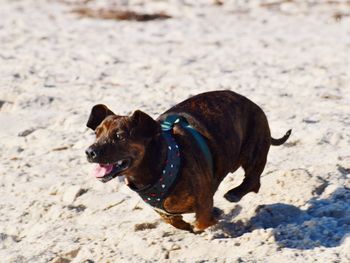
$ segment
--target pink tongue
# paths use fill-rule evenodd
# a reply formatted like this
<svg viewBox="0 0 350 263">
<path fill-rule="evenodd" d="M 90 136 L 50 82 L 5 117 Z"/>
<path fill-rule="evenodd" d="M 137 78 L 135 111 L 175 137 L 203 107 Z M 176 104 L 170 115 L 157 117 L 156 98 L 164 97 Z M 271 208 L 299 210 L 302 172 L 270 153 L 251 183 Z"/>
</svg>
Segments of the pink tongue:
<svg viewBox="0 0 350 263">
<path fill-rule="evenodd" d="M 113 165 L 112 164 L 106 165 L 104 165 L 98 164 L 95 169 L 93 175 L 98 178 L 104 177 L 105 175 L 110 173 L 112 171 L 113 167 Z"/>
</svg>

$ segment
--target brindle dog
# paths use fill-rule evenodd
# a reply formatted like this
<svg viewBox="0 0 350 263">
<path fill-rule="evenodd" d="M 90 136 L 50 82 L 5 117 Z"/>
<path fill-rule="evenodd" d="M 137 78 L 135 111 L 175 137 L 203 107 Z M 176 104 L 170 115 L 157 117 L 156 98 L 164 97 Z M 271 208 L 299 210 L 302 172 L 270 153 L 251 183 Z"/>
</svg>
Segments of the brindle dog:
<svg viewBox="0 0 350 263">
<path fill-rule="evenodd" d="M 281 145 L 287 140 L 292 130 L 289 130 L 281 139 L 275 139 L 271 137 L 267 119 L 261 108 L 245 97 L 231 91 L 215 91 L 196 95 L 176 105 L 165 112 L 156 121 L 140 110 L 136 110 L 131 116 L 120 116 L 115 114 L 105 106 L 100 104 L 93 107 L 87 125 L 96 132 L 96 141 L 85 151 L 90 162 L 99 164 L 95 176 L 102 181 L 106 182 L 120 175 L 124 175 L 128 184 L 134 188 L 140 189 L 153 184 L 160 178 L 167 152 L 167 145 L 161 137 L 162 133 L 160 123 L 170 114 L 182 115 L 205 139 L 212 155 L 213 163 L 213 170 L 211 170 L 207 160 L 193 136 L 185 129 L 179 125 L 174 126 L 173 135 L 180 148 L 181 154 L 181 168 L 176 182 L 163 204 L 167 212 L 156 211 L 162 216 L 163 220 L 177 228 L 192 232 L 203 230 L 217 222 L 213 212 L 213 197 L 220 183 L 228 173 L 232 173 L 240 167 L 244 168 L 245 174 L 243 183 L 227 192 L 224 197 L 231 202 L 237 202 L 245 195 L 250 192 L 258 193 L 260 186 L 260 178 L 265 166 L 270 145 Z M 181 214 L 195 212 L 196 220 L 194 226 L 184 221 Z"/>
</svg>

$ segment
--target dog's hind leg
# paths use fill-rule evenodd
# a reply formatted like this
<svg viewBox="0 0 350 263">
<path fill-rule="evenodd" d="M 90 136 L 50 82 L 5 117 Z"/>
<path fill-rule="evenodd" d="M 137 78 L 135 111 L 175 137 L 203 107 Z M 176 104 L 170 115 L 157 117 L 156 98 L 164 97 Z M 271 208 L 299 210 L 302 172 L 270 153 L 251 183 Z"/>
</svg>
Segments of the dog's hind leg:
<svg viewBox="0 0 350 263">
<path fill-rule="evenodd" d="M 266 162 L 267 154 L 269 150 L 269 141 L 260 143 L 249 155 L 250 158 L 245 159 L 242 163 L 242 168 L 244 169 L 245 173 L 243 182 L 237 187 L 232 189 L 227 192 L 224 196 L 228 201 L 233 202 L 238 202 L 245 195 L 250 192 L 258 192 L 260 188 L 260 177 L 265 167 Z"/>
<path fill-rule="evenodd" d="M 243 181 L 239 186 L 228 191 L 224 196 L 228 201 L 232 202 L 236 202 L 240 201 L 243 196 L 250 192 L 255 192 L 256 194 L 259 190 L 260 186 L 260 177 L 265 165 L 259 165 L 261 166 L 245 169 L 245 177 Z"/>
</svg>

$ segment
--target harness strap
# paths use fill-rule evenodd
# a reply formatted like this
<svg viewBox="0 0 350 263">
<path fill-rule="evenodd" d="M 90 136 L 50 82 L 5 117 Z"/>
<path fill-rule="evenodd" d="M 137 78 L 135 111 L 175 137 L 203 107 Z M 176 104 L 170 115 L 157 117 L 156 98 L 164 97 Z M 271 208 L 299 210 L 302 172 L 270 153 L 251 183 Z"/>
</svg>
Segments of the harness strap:
<svg viewBox="0 0 350 263">
<path fill-rule="evenodd" d="M 213 159 L 209 148 L 202 135 L 193 127 L 192 127 L 184 117 L 177 115 L 173 114 L 175 115 L 171 115 L 167 116 L 165 120 L 161 125 L 163 131 L 167 131 L 172 130 L 174 125 L 177 124 L 181 125 L 184 128 L 191 133 L 192 136 L 194 137 L 203 153 L 204 153 L 206 159 L 209 165 L 211 171 L 214 172 L 213 167 Z"/>
</svg>

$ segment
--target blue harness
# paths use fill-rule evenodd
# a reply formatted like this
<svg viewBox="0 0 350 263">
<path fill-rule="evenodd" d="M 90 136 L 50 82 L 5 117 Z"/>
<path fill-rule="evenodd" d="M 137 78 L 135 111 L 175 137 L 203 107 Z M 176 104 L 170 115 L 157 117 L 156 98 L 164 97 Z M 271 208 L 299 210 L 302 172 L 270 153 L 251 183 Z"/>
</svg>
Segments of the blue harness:
<svg viewBox="0 0 350 263">
<path fill-rule="evenodd" d="M 173 135 L 173 128 L 175 124 L 177 124 L 189 131 L 196 141 L 201 150 L 205 156 L 205 157 L 213 174 L 213 161 L 211 153 L 202 135 L 197 130 L 192 127 L 184 117 L 177 115 L 168 115 L 165 120 L 161 124 L 162 132 L 162 136 L 167 145 L 167 158 L 164 165 L 160 179 L 153 185 L 140 189 L 129 186 L 132 190 L 136 191 L 145 202 L 150 205 L 156 210 L 160 210 L 164 213 L 171 214 L 165 210 L 163 203 L 165 199 L 169 194 L 171 189 L 175 182 L 179 174 L 181 162 L 181 156 L 179 147 Z"/>
</svg>

